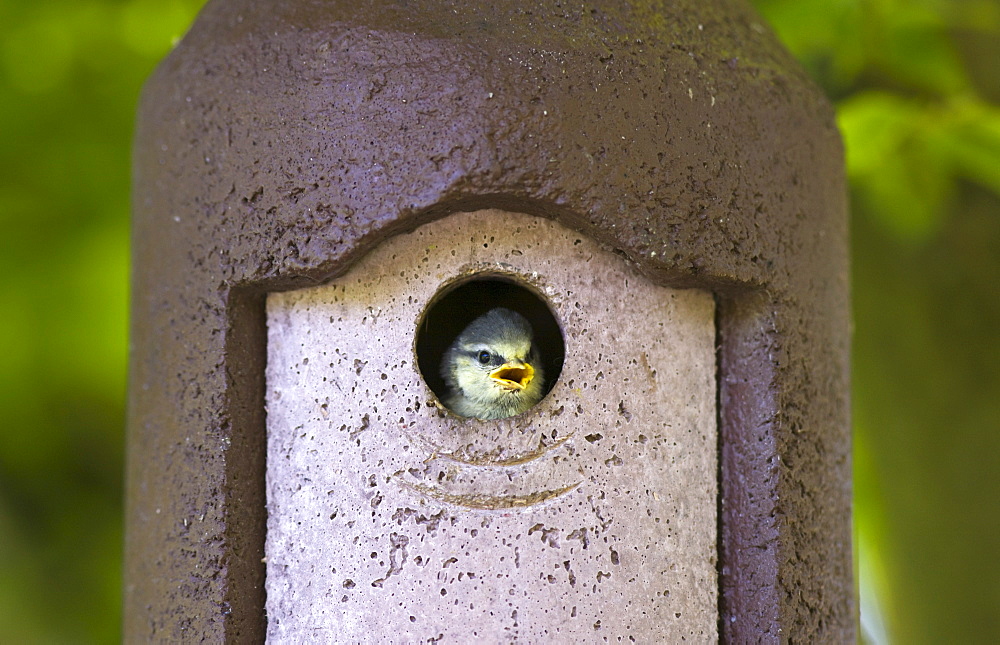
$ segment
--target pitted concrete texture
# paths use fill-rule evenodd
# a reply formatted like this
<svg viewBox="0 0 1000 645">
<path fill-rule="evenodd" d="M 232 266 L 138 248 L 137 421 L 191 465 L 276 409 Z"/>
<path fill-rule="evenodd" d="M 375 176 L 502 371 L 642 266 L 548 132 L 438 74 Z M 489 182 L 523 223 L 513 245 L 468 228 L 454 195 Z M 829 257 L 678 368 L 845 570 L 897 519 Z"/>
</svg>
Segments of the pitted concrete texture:
<svg viewBox="0 0 1000 645">
<path fill-rule="evenodd" d="M 708 291 L 670 289 L 653 284 L 623 259 L 585 236 L 546 219 L 494 210 L 452 215 L 387 240 L 330 284 L 268 296 L 267 421 L 267 635 L 271 642 L 672 642 L 711 642 L 717 639 L 716 513 L 717 469 L 714 302 Z M 507 276 L 529 285 L 546 299 L 564 330 L 566 356 L 561 376 L 548 396 L 525 414 L 498 421 L 463 420 L 440 409 L 418 370 L 413 336 L 424 309 L 444 282 L 476 271 Z"/>
</svg>

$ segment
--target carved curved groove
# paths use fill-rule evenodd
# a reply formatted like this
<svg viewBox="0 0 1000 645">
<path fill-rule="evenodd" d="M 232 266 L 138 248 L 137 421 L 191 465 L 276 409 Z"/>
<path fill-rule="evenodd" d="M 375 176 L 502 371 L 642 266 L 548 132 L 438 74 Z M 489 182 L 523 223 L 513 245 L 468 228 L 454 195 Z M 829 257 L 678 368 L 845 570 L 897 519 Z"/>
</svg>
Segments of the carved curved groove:
<svg viewBox="0 0 1000 645">
<path fill-rule="evenodd" d="M 432 487 L 400 480 L 401 485 L 416 492 L 446 503 L 467 508 L 481 510 L 500 510 L 533 506 L 568 493 L 578 487 L 582 481 L 557 489 L 540 491 L 524 495 L 468 495 L 447 493 Z"/>
</svg>

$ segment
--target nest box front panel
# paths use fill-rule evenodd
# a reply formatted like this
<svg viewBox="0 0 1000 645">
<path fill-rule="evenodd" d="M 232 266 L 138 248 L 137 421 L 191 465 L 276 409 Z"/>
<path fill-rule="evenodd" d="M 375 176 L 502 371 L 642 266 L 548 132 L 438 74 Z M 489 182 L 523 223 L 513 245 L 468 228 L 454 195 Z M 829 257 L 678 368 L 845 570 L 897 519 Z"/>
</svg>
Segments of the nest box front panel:
<svg viewBox="0 0 1000 645">
<path fill-rule="evenodd" d="M 717 639 L 717 466 L 714 301 L 708 291 L 671 289 L 648 281 L 624 258 L 549 219 L 489 210 L 454 214 L 387 240 L 329 284 L 267 297 L 267 636 L 276 640 L 415 641 L 446 635 L 458 642 L 623 640 L 629 642 L 711 641 Z M 465 326 L 497 302 L 529 319 L 539 351 L 534 376 L 544 382 L 544 397 L 526 411 L 503 418 L 483 420 L 461 416 L 446 407 L 450 391 L 441 356 Z M 518 367 L 507 380 L 529 377 Z"/>
</svg>

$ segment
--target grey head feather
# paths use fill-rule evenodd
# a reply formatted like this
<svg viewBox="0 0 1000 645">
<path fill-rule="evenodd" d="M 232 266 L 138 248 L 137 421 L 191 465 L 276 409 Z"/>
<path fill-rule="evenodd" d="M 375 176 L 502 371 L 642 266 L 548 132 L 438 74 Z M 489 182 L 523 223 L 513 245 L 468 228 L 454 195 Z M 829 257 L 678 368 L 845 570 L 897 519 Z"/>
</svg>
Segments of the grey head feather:
<svg viewBox="0 0 1000 645">
<path fill-rule="evenodd" d="M 480 342 L 488 344 L 502 342 L 514 342 L 526 338 L 530 340 L 533 336 L 533 330 L 530 324 L 522 315 L 507 308 L 497 307 L 480 316 L 467 326 L 459 336 L 456 341 L 465 344 Z"/>
</svg>

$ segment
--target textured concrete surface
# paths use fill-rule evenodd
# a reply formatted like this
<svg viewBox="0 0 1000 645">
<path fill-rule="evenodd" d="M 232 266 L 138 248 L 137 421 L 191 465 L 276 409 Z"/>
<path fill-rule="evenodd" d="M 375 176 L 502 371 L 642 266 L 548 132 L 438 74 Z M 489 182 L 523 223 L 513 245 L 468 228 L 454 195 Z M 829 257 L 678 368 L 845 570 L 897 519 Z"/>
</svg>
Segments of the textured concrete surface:
<svg viewBox="0 0 1000 645">
<path fill-rule="evenodd" d="M 540 216 L 577 230 L 627 258 L 657 285 L 712 291 L 717 302 L 719 421 L 719 628 L 722 642 L 853 642 L 856 628 L 850 518 L 849 331 L 847 199 L 841 146 L 832 108 L 745 0 L 685 0 L 580 4 L 512 0 L 317 2 L 306 0 L 213 0 L 147 83 L 141 101 L 135 136 L 125 552 L 124 633 L 126 642 L 260 642 L 265 635 L 265 294 L 326 283 L 393 236 L 458 212 L 495 207 Z"/>
<path fill-rule="evenodd" d="M 385 241 L 344 275 L 327 285 L 268 296 L 267 425 L 267 633 L 273 642 L 420 642 L 443 637 L 444 642 L 711 642 L 717 638 L 716 514 L 717 474 L 714 302 L 709 292 L 655 286 L 629 263 L 586 237 L 551 221 L 526 215 L 491 210 L 456 214 Z M 524 414 L 500 421 L 463 420 L 440 410 L 417 367 L 413 341 L 422 313 L 441 285 L 457 276 L 479 272 L 516 277 L 544 295 L 564 329 L 566 355 L 562 374 L 545 400 Z"/>
</svg>

